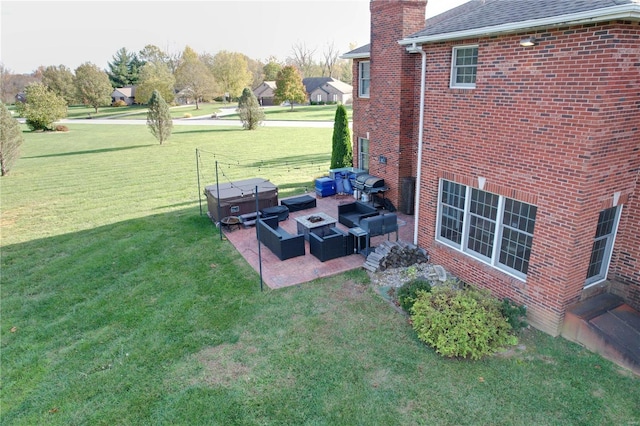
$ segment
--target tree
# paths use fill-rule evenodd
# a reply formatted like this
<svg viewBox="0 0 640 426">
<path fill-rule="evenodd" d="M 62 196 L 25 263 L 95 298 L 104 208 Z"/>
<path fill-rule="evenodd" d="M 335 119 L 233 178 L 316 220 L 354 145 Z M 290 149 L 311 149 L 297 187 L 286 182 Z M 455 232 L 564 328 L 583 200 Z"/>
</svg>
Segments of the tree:
<svg viewBox="0 0 640 426">
<path fill-rule="evenodd" d="M 162 63 L 167 64 L 169 61 L 169 56 L 163 51 L 158 47 L 154 45 L 146 45 L 138 54 L 139 59 L 146 64 L 149 63 L 159 64 Z"/>
<path fill-rule="evenodd" d="M 173 124 L 168 105 L 157 90 L 154 90 L 151 97 L 148 102 L 147 124 L 151 132 L 161 144 L 171 136 Z"/>
<path fill-rule="evenodd" d="M 78 99 L 82 103 L 93 107 L 98 114 L 98 107 L 109 105 L 111 102 L 111 94 L 113 90 L 107 74 L 95 65 L 88 62 L 79 66 L 75 71 L 75 75 L 74 84 L 76 88 Z"/>
<path fill-rule="evenodd" d="M 322 64 L 322 76 L 334 77 L 336 70 L 336 64 L 338 60 L 339 53 L 335 46 L 333 42 L 330 44 L 328 44 L 323 52 L 323 58 L 324 60 Z"/>
<path fill-rule="evenodd" d="M 255 130 L 264 119 L 264 113 L 256 97 L 250 88 L 245 88 L 239 100 L 239 108 L 238 106 L 239 115 L 245 129 L 250 130 Z"/>
<path fill-rule="evenodd" d="M 39 130 L 52 130 L 54 122 L 67 116 L 67 105 L 65 100 L 50 90 L 43 83 L 31 83 L 25 89 L 25 102 L 20 102 L 16 104 L 17 109 L 20 115 L 26 119 L 26 124 L 32 131 Z"/>
<path fill-rule="evenodd" d="M 264 76 L 264 81 L 275 81 L 277 77 L 278 73 L 279 73 L 283 66 L 273 55 L 267 59 L 267 64 L 265 64 L 263 68 Z"/>
<path fill-rule="evenodd" d="M 196 105 L 196 109 L 199 109 L 199 102 L 206 97 L 215 95 L 215 79 L 206 65 L 201 61 L 196 53 L 188 45 L 182 55 L 182 62 L 178 67 L 176 74 L 176 88 L 188 97 L 194 99 Z"/>
<path fill-rule="evenodd" d="M 16 100 L 16 95 L 23 93 L 26 86 L 31 83 L 36 82 L 40 82 L 41 80 L 39 73 L 35 72 L 31 74 L 14 74 L 0 63 L 0 70 L 1 78 L 0 83 L 1 101 L 7 104 L 13 104 Z"/>
<path fill-rule="evenodd" d="M 224 93 L 228 93 L 231 100 L 241 95 L 243 89 L 251 84 L 252 76 L 248 69 L 248 65 L 245 55 L 235 52 L 221 51 L 213 58 L 212 70 L 211 70 L 219 89 Z"/>
<path fill-rule="evenodd" d="M 142 68 L 140 74 L 139 82 L 136 88 L 136 98 L 140 104 L 151 98 L 154 89 L 158 91 L 166 102 L 173 103 L 175 95 L 174 93 L 175 79 L 173 75 L 166 64 L 162 62 L 147 62 Z"/>
<path fill-rule="evenodd" d="M 296 42 L 292 47 L 292 57 L 289 58 L 290 63 L 296 66 L 304 78 L 313 76 L 312 70 L 314 66 L 313 56 L 315 52 L 315 49 L 311 49 L 307 47 L 305 43 Z"/>
<path fill-rule="evenodd" d="M 255 88 L 264 81 L 264 73 L 263 69 L 264 65 L 259 61 L 245 56 L 247 63 L 247 69 L 251 76 L 251 81 L 248 87 Z"/>
<path fill-rule="evenodd" d="M 109 70 L 108 73 L 109 79 L 113 88 L 123 87 L 127 86 L 136 85 L 138 81 L 138 76 L 139 70 L 144 64 L 137 56 L 135 53 L 129 52 L 123 46 L 113 57 L 113 62 L 108 63 Z"/>
<path fill-rule="evenodd" d="M 53 92 L 65 99 L 68 105 L 72 105 L 76 100 L 76 91 L 74 85 L 74 76 L 72 71 L 64 65 L 60 65 L 58 66 L 48 66 L 42 70 L 42 83 L 46 85 Z"/>
<path fill-rule="evenodd" d="M 336 110 L 333 135 L 331 163 L 330 168 L 334 169 L 336 168 L 351 167 L 353 158 L 352 152 L 351 139 L 346 108 L 342 105 L 338 105 Z"/>
<path fill-rule="evenodd" d="M 285 101 L 289 102 L 292 110 L 294 103 L 302 103 L 306 101 L 307 97 L 306 91 L 302 81 L 300 73 L 295 66 L 289 65 L 282 68 L 276 79 L 276 88 L 274 92 L 274 100 L 277 105 Z"/>
<path fill-rule="evenodd" d="M 4 176 L 8 174 L 16 160 L 19 158 L 20 152 L 20 147 L 24 141 L 18 121 L 12 117 L 9 111 L 3 103 L 0 103 L 0 175 Z"/>
</svg>

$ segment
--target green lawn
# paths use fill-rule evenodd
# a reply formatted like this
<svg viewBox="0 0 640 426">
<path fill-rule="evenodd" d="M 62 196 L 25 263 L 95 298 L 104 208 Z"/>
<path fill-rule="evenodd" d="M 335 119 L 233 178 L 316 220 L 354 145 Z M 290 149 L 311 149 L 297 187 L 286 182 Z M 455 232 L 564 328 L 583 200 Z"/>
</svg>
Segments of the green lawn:
<svg viewBox="0 0 640 426">
<path fill-rule="evenodd" d="M 261 176 L 279 185 L 281 197 L 301 192 L 328 169 L 332 129 L 261 128 L 253 133 L 235 128 L 176 126 L 169 142 L 160 147 L 144 126 L 102 126 L 71 123 L 69 133 L 26 133 L 21 157 L 10 176 L 1 178 L 1 306 L 0 344 L 2 390 L 0 425 L 130 424 L 313 425 L 480 424 L 529 425 L 533 424 L 632 425 L 640 419 L 640 381 L 609 362 L 567 341 L 530 330 L 521 339 L 525 347 L 510 357 L 495 357 L 476 362 L 442 359 L 419 342 L 406 320 L 374 292 L 362 270 L 285 289 L 260 292 L 258 275 L 226 240 L 221 241 L 208 217 L 199 213 L 196 150 L 203 184 L 214 183 L 216 160 L 221 180 Z"/>
<path fill-rule="evenodd" d="M 306 121 L 331 121 L 335 120 L 336 105 L 300 105 L 293 108 L 276 106 L 264 108 L 265 120 Z M 81 106 L 73 106 L 68 109 L 68 119 L 111 118 L 139 120 L 146 120 L 147 110 L 145 106 L 135 105 L 127 107 L 114 107 L 108 106 L 100 108 L 97 115 L 93 108 Z M 171 116 L 176 119 L 188 117 L 210 117 L 224 109 L 236 108 L 237 104 L 213 102 L 214 103 L 200 103 L 197 110 L 195 104 L 176 106 L 171 107 Z M 237 114 L 221 116 L 221 119 L 239 120 Z M 351 119 L 352 109 L 350 105 L 346 107 L 349 119 Z"/>
</svg>

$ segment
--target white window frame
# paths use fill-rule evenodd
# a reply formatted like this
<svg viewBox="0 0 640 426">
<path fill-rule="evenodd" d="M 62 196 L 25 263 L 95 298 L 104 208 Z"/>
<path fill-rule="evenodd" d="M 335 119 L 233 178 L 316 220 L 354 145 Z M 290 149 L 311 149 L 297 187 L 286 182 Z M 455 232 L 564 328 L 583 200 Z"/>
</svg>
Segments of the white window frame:
<svg viewBox="0 0 640 426">
<path fill-rule="evenodd" d="M 369 159 L 370 157 L 369 152 L 370 146 L 369 139 L 360 137 L 358 139 L 358 168 L 362 169 L 368 172 L 369 170 Z M 367 144 L 367 151 L 363 153 L 363 145 Z"/>
<path fill-rule="evenodd" d="M 601 214 L 602 214 L 611 209 L 615 209 L 611 232 L 599 236 L 597 228 L 590 256 L 590 260 L 584 287 L 587 288 L 593 285 L 599 284 L 607 279 L 608 271 L 610 264 L 612 254 L 622 209 L 622 205 L 620 205 L 601 211 L 598 216 L 598 226 L 600 223 Z M 602 259 L 599 260 L 600 268 L 597 274 L 590 276 L 591 265 L 593 261 L 594 251 L 599 242 L 604 242 L 605 244 Z"/>
<path fill-rule="evenodd" d="M 438 190 L 437 218 L 436 233 L 435 237 L 437 241 L 493 267 L 509 275 L 522 281 L 526 281 L 526 273 L 511 267 L 501 261 L 501 255 L 509 256 L 508 252 L 502 250 L 503 236 L 504 232 L 516 233 L 530 244 L 528 246 L 521 244 L 518 248 L 528 249 L 530 254 L 533 237 L 533 225 L 530 232 L 520 229 L 516 225 L 504 223 L 505 217 L 505 204 L 508 199 L 537 210 L 536 206 L 516 200 L 444 179 L 440 179 Z M 491 244 L 491 251 L 489 257 L 475 250 L 469 245 L 470 231 L 473 227 L 472 218 L 481 218 L 490 225 L 493 225 L 493 234 L 487 244 Z M 498 201 L 495 207 L 495 219 L 471 212 L 472 194 L 473 190 L 488 194 L 493 198 L 498 196 Z M 463 208 L 459 205 L 451 204 L 454 199 L 442 200 L 443 186 L 445 181 L 458 185 L 464 189 L 460 192 L 464 195 Z M 449 224 L 460 222 L 457 231 L 453 231 L 456 235 L 460 235 L 460 243 L 442 236 L 442 223 L 446 208 L 450 212 L 462 213 L 455 216 L 448 214 L 445 218 L 449 219 Z M 527 217 L 525 220 L 532 221 L 535 225 L 535 213 L 533 219 Z M 511 254 L 511 261 L 519 255 Z M 526 258 L 522 254 L 521 259 Z M 516 246 L 521 242 L 517 241 Z M 530 258 L 526 257 L 527 262 Z"/>
<path fill-rule="evenodd" d="M 453 47 L 452 52 L 452 56 L 450 78 L 450 88 L 467 89 L 473 89 L 476 87 L 477 71 L 478 67 L 477 63 L 478 53 L 478 45 L 464 45 L 462 46 L 457 46 Z M 476 63 L 474 64 L 457 65 L 456 63 L 458 58 L 458 52 L 465 49 L 476 49 Z M 461 69 L 468 69 L 472 68 L 476 70 L 473 74 L 473 82 L 457 82 L 458 72 Z"/>
<path fill-rule="evenodd" d="M 360 98 L 370 98 L 370 82 L 371 78 L 370 69 L 370 61 L 361 61 L 358 65 L 358 94 Z M 365 74 L 364 66 L 366 65 L 367 69 Z"/>
</svg>

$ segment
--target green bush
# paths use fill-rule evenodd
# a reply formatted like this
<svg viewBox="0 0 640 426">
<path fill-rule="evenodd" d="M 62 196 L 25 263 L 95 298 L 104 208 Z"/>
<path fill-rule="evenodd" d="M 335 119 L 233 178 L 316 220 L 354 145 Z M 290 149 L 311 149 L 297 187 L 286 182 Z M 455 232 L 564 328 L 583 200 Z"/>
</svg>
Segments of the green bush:
<svg viewBox="0 0 640 426">
<path fill-rule="evenodd" d="M 431 346 L 440 354 L 446 357 L 456 357 L 476 359 L 492 354 L 509 345 L 517 344 L 517 338 L 511 333 L 512 329 L 500 311 L 500 302 L 485 292 L 469 286 L 462 289 L 457 289 L 450 285 L 442 285 L 434 288 L 431 293 L 423 292 L 419 293 L 412 308 L 412 322 L 419 339 Z"/>
<path fill-rule="evenodd" d="M 405 312 L 410 313 L 419 291 L 431 292 L 431 283 L 427 280 L 418 278 L 410 281 L 401 286 L 396 292 L 398 305 L 399 304 Z"/>
<path fill-rule="evenodd" d="M 500 306 L 500 309 L 503 316 L 510 325 L 515 332 L 519 331 L 523 328 L 527 327 L 526 316 L 526 307 L 523 305 L 518 305 L 508 298 L 504 298 Z"/>
</svg>

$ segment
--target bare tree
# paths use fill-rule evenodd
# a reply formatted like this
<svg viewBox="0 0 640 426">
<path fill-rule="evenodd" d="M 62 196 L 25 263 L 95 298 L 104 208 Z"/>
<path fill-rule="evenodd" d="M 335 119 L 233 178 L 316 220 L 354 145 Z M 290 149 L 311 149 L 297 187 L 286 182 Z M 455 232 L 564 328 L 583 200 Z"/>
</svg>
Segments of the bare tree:
<svg viewBox="0 0 640 426">
<path fill-rule="evenodd" d="M 311 76 L 313 67 L 314 66 L 313 57 L 316 49 L 311 49 L 307 47 L 305 43 L 296 42 L 292 47 L 292 55 L 289 60 L 300 72 L 303 78 Z"/>
<path fill-rule="evenodd" d="M 338 60 L 339 55 L 339 51 L 335 46 L 334 42 L 329 43 L 323 51 L 322 76 L 334 77 L 334 75 L 336 72 L 336 64 Z"/>
</svg>

